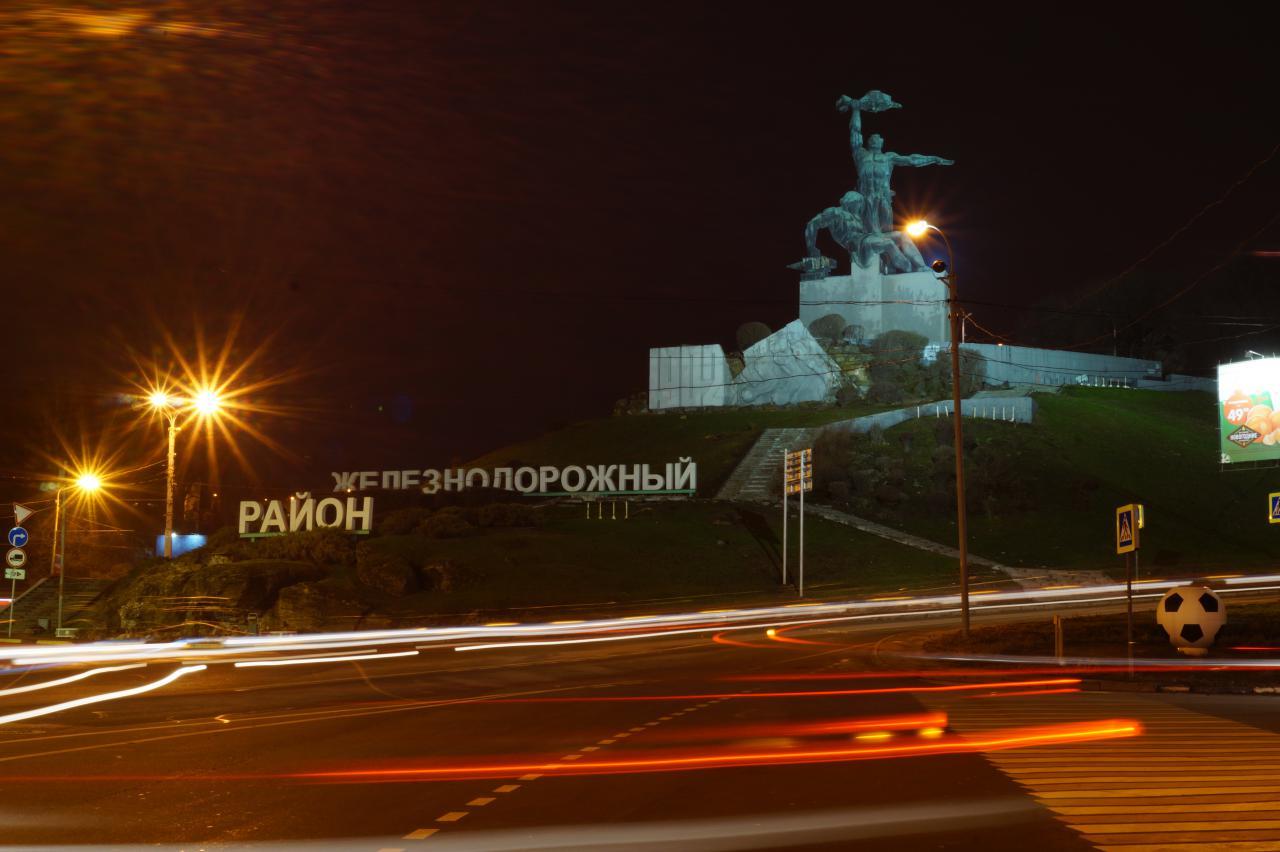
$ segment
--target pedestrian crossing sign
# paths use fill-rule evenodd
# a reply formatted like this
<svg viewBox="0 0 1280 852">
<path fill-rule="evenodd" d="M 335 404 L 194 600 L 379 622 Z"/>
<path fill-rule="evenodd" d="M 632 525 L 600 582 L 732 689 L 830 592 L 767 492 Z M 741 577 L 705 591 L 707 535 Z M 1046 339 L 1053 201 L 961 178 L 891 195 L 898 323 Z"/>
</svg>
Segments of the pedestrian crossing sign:
<svg viewBox="0 0 1280 852">
<path fill-rule="evenodd" d="M 1273 524 L 1280 523 L 1280 492 L 1274 492 L 1269 494 L 1269 522 Z"/>
<path fill-rule="evenodd" d="M 1134 503 L 1116 508 L 1116 551 L 1118 555 L 1135 551 L 1138 547 L 1138 509 Z"/>
</svg>

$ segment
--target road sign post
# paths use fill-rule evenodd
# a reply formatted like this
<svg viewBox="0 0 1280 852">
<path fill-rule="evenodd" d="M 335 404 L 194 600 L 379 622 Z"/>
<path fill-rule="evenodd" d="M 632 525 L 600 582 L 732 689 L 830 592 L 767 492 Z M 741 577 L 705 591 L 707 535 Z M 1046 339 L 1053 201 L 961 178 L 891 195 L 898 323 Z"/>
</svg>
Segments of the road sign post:
<svg viewBox="0 0 1280 852">
<path fill-rule="evenodd" d="M 799 545 L 797 583 L 798 595 L 802 597 L 804 593 L 804 493 L 812 489 L 812 448 L 806 448 L 801 450 L 785 452 L 784 479 L 784 583 L 785 578 L 786 528 L 786 503 L 788 493 L 798 493 L 800 502 L 799 529 Z"/>
<path fill-rule="evenodd" d="M 1139 504 L 1127 504 L 1116 509 L 1116 552 L 1125 556 L 1126 568 L 1126 643 L 1130 678 L 1133 674 L 1133 584 L 1136 555 L 1139 547 L 1140 531 L 1145 521 L 1143 507 Z"/>
<path fill-rule="evenodd" d="M 782 583 L 785 587 L 787 580 L 788 542 L 787 538 L 788 516 L 787 497 L 789 493 L 788 481 L 790 460 L 790 451 L 784 447 L 783 484 L 783 509 L 782 542 Z"/>
<path fill-rule="evenodd" d="M 1274 524 L 1280 524 L 1280 492 L 1271 492 L 1268 497 L 1269 515 L 1269 523 Z"/>
</svg>

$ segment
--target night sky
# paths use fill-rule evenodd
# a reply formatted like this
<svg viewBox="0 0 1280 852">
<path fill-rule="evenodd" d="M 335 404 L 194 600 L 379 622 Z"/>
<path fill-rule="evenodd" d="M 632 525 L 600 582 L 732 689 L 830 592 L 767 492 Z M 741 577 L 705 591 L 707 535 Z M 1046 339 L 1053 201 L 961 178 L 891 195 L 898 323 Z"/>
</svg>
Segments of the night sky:
<svg viewBox="0 0 1280 852">
<path fill-rule="evenodd" d="M 645 389 L 648 346 L 731 341 L 739 323 L 758 319 L 776 328 L 795 317 L 803 224 L 856 182 L 837 96 L 882 88 L 905 107 L 867 120 L 892 151 L 954 157 L 954 167 L 898 170 L 897 211 L 923 214 L 949 230 L 962 289 L 979 323 L 1013 342 L 1059 347 L 1110 333 L 1110 323 L 1083 313 L 1112 310 L 1126 323 L 1185 288 L 1185 294 L 1128 330 L 1120 343 L 1135 354 L 1153 328 L 1189 341 L 1228 339 L 1185 354 L 1186 370 L 1208 372 L 1217 360 L 1280 341 L 1258 318 L 1280 317 L 1279 260 L 1255 253 L 1280 249 L 1276 101 L 1275 26 L 1253 6 L 1032 4 L 999 13 L 966 5 L 776 4 L 469 3 L 182 0 L 136 6 L 15 1 L 0 10 L 0 251 L 6 304 L 4 470 L 25 471 L 60 447 L 108 442 L 139 464 L 160 457 L 159 428 L 124 430 L 134 417 L 120 401 L 139 365 L 224 346 L 233 364 L 251 359 L 243 381 L 281 380 L 253 398 L 281 410 L 253 421 L 288 452 L 243 443 L 251 476 L 326 482 L 329 469 L 443 466 L 561 422 L 607 414 L 616 399 Z"/>
</svg>

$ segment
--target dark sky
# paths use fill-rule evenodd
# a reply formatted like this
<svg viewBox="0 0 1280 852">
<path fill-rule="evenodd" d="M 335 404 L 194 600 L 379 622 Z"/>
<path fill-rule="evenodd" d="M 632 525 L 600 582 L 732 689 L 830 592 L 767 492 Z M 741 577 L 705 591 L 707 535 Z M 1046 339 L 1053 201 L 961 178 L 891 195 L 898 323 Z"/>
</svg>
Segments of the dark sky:
<svg viewBox="0 0 1280 852">
<path fill-rule="evenodd" d="M 1256 6 L 1025 4 L 1014 9 L 906 4 L 605 3 L 177 0 L 137 6 L 15 1 L 0 10 L 0 255 L 6 305 L 6 470 L 41 452 L 129 421 L 116 400 L 137 361 L 195 351 L 197 333 L 216 349 L 238 321 L 231 362 L 257 351 L 244 380 L 288 379 L 254 397 L 291 413 L 254 419 L 311 470 L 445 465 L 555 423 L 607 413 L 615 399 L 645 388 L 648 346 L 723 341 L 749 319 L 777 327 L 796 316 L 796 274 L 784 268 L 803 254 L 803 223 L 854 185 L 845 118 L 833 109 L 837 95 L 884 89 L 906 108 L 870 119 L 891 150 L 951 156 L 956 166 L 897 172 L 898 211 L 924 213 L 950 231 L 965 294 L 982 324 L 1021 343 L 1059 346 L 1103 327 L 1005 306 L 1088 306 L 1078 300 L 1152 251 L 1280 144 L 1274 24 Z M 1224 260 L 1280 245 L 1275 216 L 1280 162 L 1272 161 L 1106 294 L 1129 311 L 1178 291 Z M 1277 260 L 1258 261 L 1250 275 L 1275 289 Z M 249 449 L 254 470 L 280 470 L 278 455 Z M 145 462 L 160 448 L 154 429 L 138 451 Z M 1184 332 L 1206 338 L 1219 332 L 1208 324 Z"/>
</svg>

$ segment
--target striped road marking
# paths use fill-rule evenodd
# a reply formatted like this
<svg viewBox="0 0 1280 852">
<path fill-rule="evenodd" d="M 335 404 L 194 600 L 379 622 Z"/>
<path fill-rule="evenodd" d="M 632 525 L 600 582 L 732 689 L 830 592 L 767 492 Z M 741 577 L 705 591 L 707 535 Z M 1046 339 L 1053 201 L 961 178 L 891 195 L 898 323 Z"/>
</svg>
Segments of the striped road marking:
<svg viewBox="0 0 1280 852">
<path fill-rule="evenodd" d="M 987 753 L 986 759 L 1029 792 L 1039 802 L 1098 849 L 1119 852 L 1187 852 L 1210 849 L 1243 852 L 1280 852 L 1280 734 L 1170 705 L 1152 696 L 1075 693 L 1071 694 L 999 698 L 981 702 L 957 698 L 926 698 L 930 708 L 947 712 L 952 728 L 961 733 L 1109 718 L 1133 718 L 1142 721 L 1145 731 L 1141 737 L 1097 743 L 1066 744 Z"/>
</svg>

